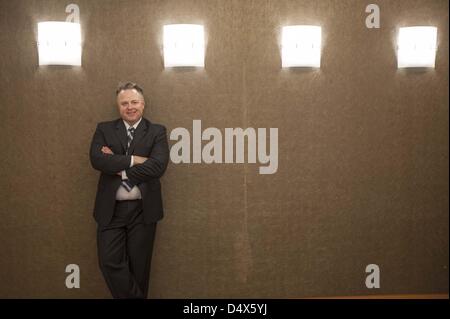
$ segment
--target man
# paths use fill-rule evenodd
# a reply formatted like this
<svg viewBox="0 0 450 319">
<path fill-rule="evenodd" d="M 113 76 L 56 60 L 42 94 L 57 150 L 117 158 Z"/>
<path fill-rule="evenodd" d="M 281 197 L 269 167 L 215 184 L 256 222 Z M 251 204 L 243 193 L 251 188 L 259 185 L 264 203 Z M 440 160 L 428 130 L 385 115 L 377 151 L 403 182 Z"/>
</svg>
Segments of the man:
<svg viewBox="0 0 450 319">
<path fill-rule="evenodd" d="M 99 264 L 106 282 L 114 298 L 147 298 L 150 268 L 157 221 L 163 218 L 163 213 L 160 178 L 164 173 L 168 164 L 169 152 L 165 127 L 151 122 L 143 117 L 145 103 L 142 89 L 135 83 L 127 82 L 116 90 L 118 108 L 121 118 L 113 121 L 99 123 L 92 140 L 90 151 L 90 160 L 93 167 L 101 172 L 98 184 L 94 210 L 94 218 L 98 224 L 97 237 Z"/>
</svg>

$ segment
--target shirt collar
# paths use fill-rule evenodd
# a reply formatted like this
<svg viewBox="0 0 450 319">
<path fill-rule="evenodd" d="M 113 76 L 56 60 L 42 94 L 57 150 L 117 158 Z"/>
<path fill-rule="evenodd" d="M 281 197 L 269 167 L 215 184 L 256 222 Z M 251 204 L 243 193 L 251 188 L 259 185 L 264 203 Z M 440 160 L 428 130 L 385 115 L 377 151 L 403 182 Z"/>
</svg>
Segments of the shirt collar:
<svg viewBox="0 0 450 319">
<path fill-rule="evenodd" d="M 136 130 L 142 119 L 142 117 L 133 125 L 132 126 L 135 130 Z M 127 132 L 130 127 L 131 127 L 124 119 L 123 122 L 124 122 Z"/>
</svg>

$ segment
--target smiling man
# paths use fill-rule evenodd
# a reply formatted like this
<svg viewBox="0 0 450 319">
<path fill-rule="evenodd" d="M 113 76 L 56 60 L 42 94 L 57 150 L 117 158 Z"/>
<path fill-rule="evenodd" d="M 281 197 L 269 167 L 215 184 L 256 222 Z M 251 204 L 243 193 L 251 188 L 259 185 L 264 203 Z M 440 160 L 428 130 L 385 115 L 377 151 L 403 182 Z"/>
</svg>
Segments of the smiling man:
<svg viewBox="0 0 450 319">
<path fill-rule="evenodd" d="M 90 150 L 90 159 L 93 167 L 101 172 L 95 201 L 94 217 L 98 225 L 97 232 L 97 241 L 99 264 L 106 282 L 114 298 L 147 298 L 151 260 L 157 221 L 163 219 L 163 211 L 160 178 L 167 168 L 169 153 L 166 130 L 164 126 L 152 123 L 143 116 L 145 105 L 143 90 L 135 83 L 129 82 L 119 86 L 116 92 L 118 109 L 121 118 L 113 121 L 99 123 L 93 137 Z"/>
</svg>

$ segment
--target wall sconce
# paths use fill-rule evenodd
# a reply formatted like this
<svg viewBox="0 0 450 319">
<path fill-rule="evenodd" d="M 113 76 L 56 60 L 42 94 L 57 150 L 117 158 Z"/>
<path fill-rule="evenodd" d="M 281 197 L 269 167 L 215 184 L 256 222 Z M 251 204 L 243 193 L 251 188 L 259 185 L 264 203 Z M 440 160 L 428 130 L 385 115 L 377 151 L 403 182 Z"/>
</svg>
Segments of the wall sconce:
<svg viewBox="0 0 450 319">
<path fill-rule="evenodd" d="M 282 30 L 282 67 L 307 67 L 320 68 L 321 52 L 321 26 L 299 25 L 293 26 L 285 26 Z"/>
<path fill-rule="evenodd" d="M 79 23 L 52 21 L 47 22 L 42 22 L 38 23 L 38 43 L 39 65 L 66 65 L 81 66 L 81 28 Z"/>
<path fill-rule="evenodd" d="M 163 30 L 164 56 L 164 67 L 204 67 L 204 55 L 205 50 L 204 29 L 203 25 L 185 24 L 175 24 L 171 25 L 165 25 Z"/>
<path fill-rule="evenodd" d="M 428 26 L 417 26 L 415 27 L 404 27 L 399 29 L 397 46 L 398 44 L 397 60 L 398 64 L 398 68 L 425 67 L 435 68 L 435 62 L 437 46 L 437 28 Z"/>
</svg>

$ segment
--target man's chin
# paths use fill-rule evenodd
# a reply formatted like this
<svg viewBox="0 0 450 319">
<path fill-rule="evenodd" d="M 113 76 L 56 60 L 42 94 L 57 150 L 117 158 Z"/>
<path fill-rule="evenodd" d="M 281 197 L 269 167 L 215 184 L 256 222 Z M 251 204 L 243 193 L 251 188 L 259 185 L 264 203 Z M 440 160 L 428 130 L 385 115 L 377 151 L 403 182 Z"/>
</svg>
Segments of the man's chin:
<svg viewBox="0 0 450 319">
<path fill-rule="evenodd" d="M 125 121 L 131 124 L 133 124 L 138 121 L 139 117 L 137 115 L 136 117 L 130 118 L 124 118 Z"/>
</svg>

